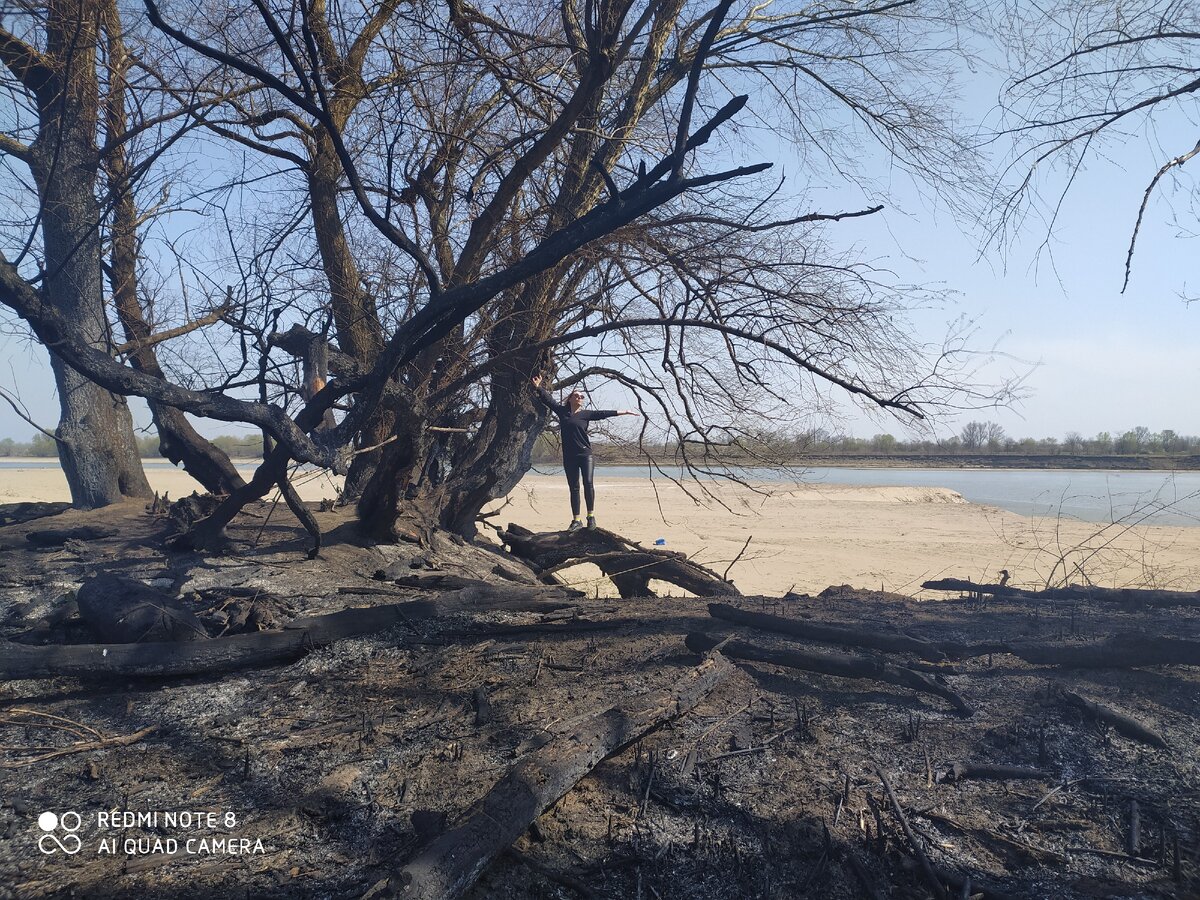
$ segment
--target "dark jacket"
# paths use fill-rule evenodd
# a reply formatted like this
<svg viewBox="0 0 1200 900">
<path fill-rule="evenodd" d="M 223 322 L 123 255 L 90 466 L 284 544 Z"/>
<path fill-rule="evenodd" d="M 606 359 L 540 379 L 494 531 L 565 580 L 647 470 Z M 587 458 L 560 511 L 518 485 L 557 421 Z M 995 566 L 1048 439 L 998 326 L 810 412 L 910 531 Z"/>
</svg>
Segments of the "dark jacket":
<svg viewBox="0 0 1200 900">
<path fill-rule="evenodd" d="M 540 402 L 555 414 L 559 419 L 563 458 L 574 458 L 591 455 L 591 447 L 588 432 L 588 422 L 613 417 L 619 414 L 614 410 L 595 410 L 583 409 L 573 414 L 569 407 L 559 403 L 543 388 L 536 388 L 536 395 Z"/>
</svg>

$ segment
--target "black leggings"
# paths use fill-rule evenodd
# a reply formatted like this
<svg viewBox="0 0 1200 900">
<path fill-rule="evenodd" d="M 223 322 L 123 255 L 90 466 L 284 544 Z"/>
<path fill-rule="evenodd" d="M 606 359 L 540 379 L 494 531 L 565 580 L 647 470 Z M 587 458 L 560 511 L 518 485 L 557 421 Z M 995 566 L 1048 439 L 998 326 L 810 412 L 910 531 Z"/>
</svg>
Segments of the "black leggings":
<svg viewBox="0 0 1200 900">
<path fill-rule="evenodd" d="M 591 454 L 586 456 L 564 457 L 563 462 L 566 477 L 569 485 L 571 506 L 573 516 L 578 518 L 580 514 L 580 476 L 582 476 L 584 497 L 589 513 L 594 509 L 595 494 L 593 481 L 594 473 L 594 462 Z"/>
</svg>

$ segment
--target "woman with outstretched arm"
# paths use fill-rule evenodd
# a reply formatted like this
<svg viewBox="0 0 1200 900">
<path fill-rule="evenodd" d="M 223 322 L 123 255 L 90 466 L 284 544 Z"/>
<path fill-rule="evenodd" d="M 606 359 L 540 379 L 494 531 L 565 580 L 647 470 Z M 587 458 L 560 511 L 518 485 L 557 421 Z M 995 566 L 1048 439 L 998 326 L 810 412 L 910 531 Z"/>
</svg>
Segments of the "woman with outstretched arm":
<svg viewBox="0 0 1200 900">
<path fill-rule="evenodd" d="M 572 518 L 568 530 L 573 531 L 583 527 L 580 518 L 580 482 L 582 478 L 584 499 L 587 507 L 587 527 L 592 528 L 596 526 L 594 514 L 595 496 L 593 479 L 594 475 L 594 464 L 588 430 L 590 421 L 625 415 L 641 415 L 632 410 L 584 410 L 586 398 L 578 388 L 567 397 L 565 404 L 556 402 L 547 390 L 542 387 L 543 377 L 537 374 L 531 380 L 538 399 L 544 406 L 556 415 L 559 420 L 564 469 L 570 492 Z"/>
</svg>

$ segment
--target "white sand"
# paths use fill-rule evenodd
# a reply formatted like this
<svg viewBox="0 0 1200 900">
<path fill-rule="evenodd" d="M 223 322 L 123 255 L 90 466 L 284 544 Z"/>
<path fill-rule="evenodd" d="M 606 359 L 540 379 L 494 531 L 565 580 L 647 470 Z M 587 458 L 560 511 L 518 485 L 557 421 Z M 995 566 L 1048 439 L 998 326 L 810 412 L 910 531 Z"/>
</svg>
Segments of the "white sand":
<svg viewBox="0 0 1200 900">
<path fill-rule="evenodd" d="M 778 594 L 792 588 L 814 593 L 833 583 L 915 594 L 924 579 L 953 576 L 993 581 L 1001 568 L 1010 570 L 1014 585 L 1040 585 L 1051 575 L 1060 580 L 1065 566 L 1076 583 L 1086 578 L 1103 586 L 1148 586 L 1200 590 L 1200 527 L 1144 527 L 1133 529 L 1054 519 L 1032 519 L 990 507 L 969 504 L 955 492 L 942 488 L 817 485 L 763 486 L 764 495 L 739 487 L 724 487 L 702 504 L 668 481 L 601 477 L 597 484 L 599 524 L 647 545 L 663 537 L 667 548 L 682 551 L 722 572 L 749 538 L 753 539 L 730 575 L 746 593 Z M 494 523 L 516 522 L 536 531 L 563 528 L 570 519 L 565 480 L 560 476 L 529 475 L 521 482 Z M 58 468 L 0 468 L 0 504 L 32 500 L 57 501 L 69 499 L 65 478 Z M 178 499 L 198 486 L 180 470 L 151 466 L 146 471 L 152 486 Z M 334 480 L 323 473 L 298 479 L 300 495 L 310 500 L 335 496 Z M 580 583 L 590 583 L 599 573 L 588 565 L 570 571 Z"/>
</svg>

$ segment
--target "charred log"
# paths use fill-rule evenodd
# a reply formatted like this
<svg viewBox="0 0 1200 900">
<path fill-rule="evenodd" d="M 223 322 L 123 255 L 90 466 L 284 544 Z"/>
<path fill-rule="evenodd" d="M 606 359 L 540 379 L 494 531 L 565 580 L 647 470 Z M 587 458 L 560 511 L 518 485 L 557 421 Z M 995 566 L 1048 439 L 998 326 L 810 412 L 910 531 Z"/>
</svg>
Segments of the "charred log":
<svg viewBox="0 0 1200 900">
<path fill-rule="evenodd" d="M 968 580 L 948 578 L 924 582 L 921 587 L 928 590 L 966 592 L 977 595 L 988 595 L 1016 600 L 1097 601 L 1119 602 L 1148 606 L 1200 606 L 1200 592 L 1187 592 L 1143 589 L 1109 588 L 1076 585 L 1040 590 L 1021 589 L 998 583 L 992 584 L 976 583 Z"/>
<path fill-rule="evenodd" d="M 789 635 L 803 640 L 873 649 L 888 652 L 910 654 L 927 661 L 942 662 L 948 657 L 939 647 L 929 642 L 901 634 L 891 634 L 852 628 L 845 626 L 818 624 L 799 619 L 792 619 L 744 609 L 721 603 L 709 603 L 708 608 L 710 616 L 737 624 Z"/>
<path fill-rule="evenodd" d="M 645 548 L 605 529 L 591 528 L 568 532 L 535 533 L 512 523 L 501 537 L 516 556 L 532 564 L 543 575 L 580 563 L 594 563 L 612 581 L 623 598 L 655 596 L 648 586 L 651 580 L 664 581 L 702 597 L 741 595 L 734 585 L 680 553 Z"/>
<path fill-rule="evenodd" d="M 731 668 L 719 655 L 709 658 L 670 687 L 636 696 L 591 717 L 518 762 L 475 806 L 462 824 L 435 839 L 394 875 L 390 886 L 400 896 L 429 900 L 450 900 L 462 895 L 498 855 L 516 840 L 543 811 L 569 791 L 600 762 L 649 731 L 689 711 L 730 674 Z"/>
<path fill-rule="evenodd" d="M 946 701 L 964 716 L 972 716 L 973 710 L 959 694 L 918 672 L 871 658 L 767 648 L 737 640 L 721 641 L 703 633 L 689 633 L 686 640 L 687 646 L 697 652 L 706 652 L 720 644 L 721 652 L 733 659 L 760 662 L 838 677 L 871 680 L 908 688 L 915 691 L 936 696 Z"/>
<path fill-rule="evenodd" d="M 284 630 L 244 634 L 187 643 L 172 641 L 32 647 L 0 642 L 0 679 L 50 678 L 67 676 L 91 679 L 114 677 L 161 677 L 220 673 L 290 661 L 301 657 L 312 649 L 347 638 L 376 633 L 435 616 L 438 606 L 426 600 L 349 610 L 294 621 Z"/>
</svg>

